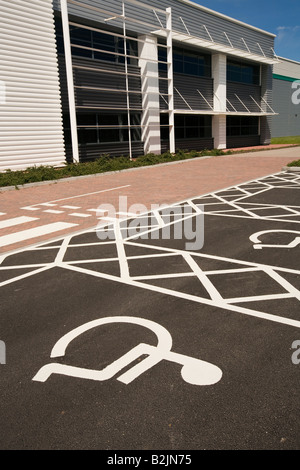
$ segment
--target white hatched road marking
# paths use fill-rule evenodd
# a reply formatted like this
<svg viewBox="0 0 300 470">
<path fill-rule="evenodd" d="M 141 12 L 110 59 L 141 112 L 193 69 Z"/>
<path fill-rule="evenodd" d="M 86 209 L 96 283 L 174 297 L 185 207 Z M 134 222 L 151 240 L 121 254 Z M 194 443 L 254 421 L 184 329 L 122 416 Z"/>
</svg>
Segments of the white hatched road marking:
<svg viewBox="0 0 300 470">
<path fill-rule="evenodd" d="M 37 220 L 38 220 L 37 218 L 22 216 L 14 218 L 4 220 L 0 222 L 0 229 L 7 228 L 25 223 L 30 222 Z"/>
<path fill-rule="evenodd" d="M 115 232 L 114 243 L 117 249 L 117 260 L 119 261 L 120 275 L 113 275 L 93 270 L 93 263 L 103 261 L 113 261 L 109 258 L 91 259 L 73 259 L 69 261 L 65 260 L 65 254 L 72 245 L 73 235 L 64 236 L 62 245 L 55 247 L 58 251 L 55 260 L 50 262 L 39 265 L 39 270 L 50 269 L 54 266 L 88 275 L 113 281 L 172 296 L 202 304 L 278 323 L 300 328 L 300 321 L 295 318 L 291 318 L 263 311 L 263 307 L 242 306 L 235 304 L 244 302 L 248 305 L 254 301 L 287 299 L 291 298 L 300 300 L 300 291 L 284 277 L 286 273 L 300 275 L 299 270 L 236 259 L 161 246 L 156 244 L 136 243 L 135 239 L 159 229 L 156 223 L 138 235 L 124 236 L 120 227 L 120 222 L 116 222 L 105 227 Z M 208 274 L 214 271 L 201 269 L 196 260 L 206 259 L 222 261 L 232 264 L 232 269 L 215 270 L 215 274 L 225 276 L 228 272 L 234 274 L 243 271 L 262 273 L 272 279 L 272 285 L 265 292 L 254 295 L 250 292 L 240 297 L 222 296 L 213 278 L 207 278 Z M 126 246 L 150 249 L 155 249 L 156 253 L 147 257 L 158 256 L 158 251 L 163 255 L 176 255 L 185 260 L 191 271 L 186 273 L 170 272 L 169 274 L 163 273 L 152 276 L 131 276 L 129 260 L 134 258 L 126 255 Z M 249 219 L 270 221 L 271 216 L 261 217 L 254 213 L 254 209 L 263 205 L 252 203 L 250 210 L 242 206 L 241 200 L 261 193 L 261 184 L 266 185 L 266 191 L 279 187 L 270 183 L 278 181 L 277 176 L 268 176 L 268 183 L 263 179 L 254 181 L 257 185 L 257 191 L 247 195 L 241 191 L 245 195 L 241 198 L 237 193 L 234 200 L 227 201 L 225 197 L 238 188 L 237 186 L 206 195 L 202 195 L 186 201 L 178 202 L 173 206 L 185 203 L 195 206 L 203 199 L 214 197 L 228 208 L 228 213 L 214 214 L 214 217 L 239 217 L 232 214 L 232 210 L 240 209 L 245 214 L 240 217 Z M 205 288 L 210 298 L 199 295 L 190 294 L 177 290 L 158 286 L 154 284 L 142 282 L 143 279 L 171 278 L 188 276 L 192 276 L 199 279 L 199 283 Z M 35 247 L 24 251 L 45 250 L 51 249 L 41 243 Z M 10 254 L 0 257 L 0 270 L 7 269 L 1 264 Z M 283 288 L 282 294 L 273 290 L 273 281 L 275 286 Z M 198 215 L 196 211 L 194 214 L 186 214 L 182 221 Z M 264 204 L 266 208 L 285 207 L 281 205 Z M 4 281 L 4 285 L 19 279 L 21 276 Z M 78 266 L 78 265 L 92 263 L 90 268 Z M 86 233 L 96 232 L 98 228 L 81 232 Z M 34 275 L 37 271 L 24 274 L 27 276 Z M 300 213 L 300 206 L 299 211 L 295 210 L 295 215 Z M 146 214 L 155 215 L 153 211 Z M 103 239 L 97 243 L 104 244 Z M 88 245 L 82 242 L 81 247 Z M 281 179 L 284 188 L 283 175 Z M 299 224 L 300 220 L 293 221 Z M 166 225 L 175 224 L 171 222 Z"/>
<path fill-rule="evenodd" d="M 90 215 L 92 214 L 78 213 L 72 213 L 68 215 L 71 216 L 84 218 L 92 216 Z"/>
<path fill-rule="evenodd" d="M 54 210 L 48 209 L 50 210 L 45 210 L 42 212 L 54 214 L 59 214 L 64 213 L 64 211 L 58 210 Z"/>
<path fill-rule="evenodd" d="M 0 247 L 11 245 L 15 243 L 27 240 L 45 235 L 51 234 L 65 229 L 71 228 L 76 226 L 78 224 L 74 224 L 62 222 L 56 222 L 58 223 L 53 223 L 25 230 L 11 234 L 0 237 Z"/>
</svg>

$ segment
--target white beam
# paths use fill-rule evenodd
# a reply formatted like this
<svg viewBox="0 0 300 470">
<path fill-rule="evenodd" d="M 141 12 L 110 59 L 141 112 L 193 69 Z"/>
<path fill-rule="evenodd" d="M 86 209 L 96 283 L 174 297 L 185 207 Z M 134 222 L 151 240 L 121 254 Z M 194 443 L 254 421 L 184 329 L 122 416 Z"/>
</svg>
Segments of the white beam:
<svg viewBox="0 0 300 470">
<path fill-rule="evenodd" d="M 79 162 L 78 135 L 77 132 L 76 106 L 75 101 L 74 84 L 73 71 L 72 60 L 70 36 L 67 0 L 61 0 L 61 12 L 63 32 L 65 55 L 66 70 L 67 82 L 69 105 L 70 120 L 71 130 L 71 135 L 73 158 L 73 162 Z"/>
</svg>

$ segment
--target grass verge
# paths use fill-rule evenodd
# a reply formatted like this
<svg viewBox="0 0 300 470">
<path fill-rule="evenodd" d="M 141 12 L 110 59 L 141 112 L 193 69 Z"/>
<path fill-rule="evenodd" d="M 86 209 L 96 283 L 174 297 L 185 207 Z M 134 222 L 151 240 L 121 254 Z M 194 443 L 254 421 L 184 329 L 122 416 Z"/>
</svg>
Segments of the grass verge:
<svg viewBox="0 0 300 470">
<path fill-rule="evenodd" d="M 281 144 L 279 145 L 289 144 L 293 145 L 294 144 L 299 144 L 300 146 L 300 136 L 290 136 L 288 137 L 284 137 L 272 138 L 271 140 L 271 144 Z"/>
</svg>

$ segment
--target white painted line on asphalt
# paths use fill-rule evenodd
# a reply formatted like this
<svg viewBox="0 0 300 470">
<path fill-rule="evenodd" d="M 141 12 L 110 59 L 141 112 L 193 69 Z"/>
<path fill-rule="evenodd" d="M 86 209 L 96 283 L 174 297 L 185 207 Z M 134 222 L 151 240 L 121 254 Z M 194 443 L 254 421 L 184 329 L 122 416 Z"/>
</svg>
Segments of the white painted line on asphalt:
<svg viewBox="0 0 300 470">
<path fill-rule="evenodd" d="M 23 216 L 19 217 L 4 220 L 0 222 L 0 229 L 6 228 L 29 222 L 39 219 L 30 217 Z"/>
<path fill-rule="evenodd" d="M 60 207 L 63 207 L 61 208 L 76 210 L 80 209 L 82 207 L 69 205 L 65 205 Z"/>
<path fill-rule="evenodd" d="M 16 243 L 33 238 L 39 237 L 45 235 L 47 235 L 59 231 L 69 228 L 77 226 L 79 224 L 75 224 L 60 222 L 56 223 L 53 223 L 26 230 L 0 237 L 0 247 L 2 247 Z"/>
<path fill-rule="evenodd" d="M 0 216 L 6 215 L 6 213 L 4 213 L 0 212 Z"/>
<path fill-rule="evenodd" d="M 0 283 L 0 287 L 2 287 L 9 284 L 25 278 L 40 273 L 49 269 L 49 267 L 48 266 L 44 266 L 40 268 L 39 269 L 28 272 L 24 274 L 22 274 L 13 278 Z"/>
<path fill-rule="evenodd" d="M 56 206 L 56 204 L 52 203 L 41 203 L 37 205 L 47 206 L 48 208 L 48 206 L 51 207 Z"/>
</svg>

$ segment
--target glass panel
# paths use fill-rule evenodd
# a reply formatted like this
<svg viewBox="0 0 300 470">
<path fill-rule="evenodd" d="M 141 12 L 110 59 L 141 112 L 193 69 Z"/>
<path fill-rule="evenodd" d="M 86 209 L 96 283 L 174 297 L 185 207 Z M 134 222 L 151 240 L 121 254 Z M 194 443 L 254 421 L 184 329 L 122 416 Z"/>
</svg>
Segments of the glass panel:
<svg viewBox="0 0 300 470">
<path fill-rule="evenodd" d="M 80 126 L 87 126 L 91 125 L 92 126 L 96 126 L 97 123 L 96 118 L 97 115 L 95 114 L 85 114 L 77 113 L 77 125 Z"/>
<path fill-rule="evenodd" d="M 240 62 L 236 62 L 228 61 L 227 68 L 227 77 L 228 81 L 233 81 L 241 83 L 252 84 L 259 84 L 260 74 L 260 67 L 255 65 L 247 64 Z"/>
<path fill-rule="evenodd" d="M 184 128 L 178 127 L 180 128 L 175 128 L 175 135 L 176 139 L 184 139 L 185 137 L 184 132 Z"/>
<path fill-rule="evenodd" d="M 78 130 L 78 140 L 80 144 L 94 143 L 98 143 L 97 129 L 81 128 L 79 129 Z"/>
<path fill-rule="evenodd" d="M 105 142 L 119 142 L 120 140 L 119 130 L 117 129 L 99 129 L 99 139 L 100 143 Z"/>
<path fill-rule="evenodd" d="M 187 127 L 186 130 L 186 138 L 195 138 L 199 137 L 199 128 L 197 127 Z"/>
</svg>

